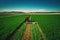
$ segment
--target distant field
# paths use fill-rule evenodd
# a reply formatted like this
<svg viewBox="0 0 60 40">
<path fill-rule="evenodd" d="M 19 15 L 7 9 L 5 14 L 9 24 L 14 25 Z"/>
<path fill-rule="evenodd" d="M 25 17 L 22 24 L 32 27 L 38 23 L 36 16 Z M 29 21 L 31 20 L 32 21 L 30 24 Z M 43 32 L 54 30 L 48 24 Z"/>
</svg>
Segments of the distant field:
<svg viewBox="0 0 60 40">
<path fill-rule="evenodd" d="M 38 24 L 41 28 L 46 38 L 46 40 L 59 40 L 60 38 L 60 14 L 47 14 L 49 15 L 45 14 L 40 14 L 42 15 L 38 14 L 37 15 L 35 14 L 36 15 L 28 14 L 21 14 L 23 15 L 17 14 L 4 14 L 6 15 L 2 14 L 4 15 L 0 14 L 0 40 L 5 40 L 8 36 L 9 35 L 20 25 L 18 24 L 22 24 L 20 23 L 24 21 L 25 16 L 30 16 L 31 20 L 37 22 L 38 22 Z M 12 36 L 11 40 L 21 40 L 23 34 L 26 28 L 26 24 L 25 22 L 19 30 L 18 28 L 18 30 L 15 34 L 14 36 L 13 34 L 13 38 Z M 41 40 L 43 40 L 40 38 L 42 37 L 38 35 L 40 35 L 38 31 L 38 27 L 37 29 L 36 25 L 32 25 L 31 30 L 31 34 L 32 32 L 31 36 L 31 40 L 38 40 L 36 39 Z M 35 26 L 35 27 L 34 28 L 34 26 Z"/>
</svg>

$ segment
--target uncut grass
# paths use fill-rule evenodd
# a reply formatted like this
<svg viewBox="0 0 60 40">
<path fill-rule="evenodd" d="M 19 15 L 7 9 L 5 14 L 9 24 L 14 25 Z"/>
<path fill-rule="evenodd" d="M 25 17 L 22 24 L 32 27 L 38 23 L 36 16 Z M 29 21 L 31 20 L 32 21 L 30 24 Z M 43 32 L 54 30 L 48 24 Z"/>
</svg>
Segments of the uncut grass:
<svg viewBox="0 0 60 40">
<path fill-rule="evenodd" d="M 38 22 L 40 27 L 41 27 L 43 32 L 47 39 L 48 40 L 59 40 L 60 38 L 60 15 L 31 15 L 32 20 L 31 18 L 32 21 L 37 21 Z M 6 17 L 1 16 L 0 19 L 0 40 L 4 40 L 9 34 L 13 32 L 14 29 L 15 31 L 15 29 L 20 23 L 20 21 L 21 23 L 26 15 L 17 16 L 19 15 L 16 16 Z M 7 15 L 6 14 L 6 16 L 7 16 Z M 32 29 L 32 28 L 31 27 L 31 29 Z M 35 31 L 34 30 L 34 32 L 35 32 Z M 32 32 L 32 34 L 33 34 L 33 33 Z"/>
<path fill-rule="evenodd" d="M 18 16 L 6 17 L 0 18 L 0 40 L 6 40 L 4 39 L 8 37 L 7 36 L 11 34 L 18 26 L 18 24 L 19 26 L 22 21 L 23 21 L 24 17 L 23 15 L 18 15 L 20 16 L 16 15 Z M 8 16 L 7 14 L 6 16 Z"/>
<path fill-rule="evenodd" d="M 26 28 L 26 24 L 24 23 L 20 29 L 19 27 L 19 29 L 14 35 L 11 39 L 12 40 L 21 40 L 22 37 Z"/>
<path fill-rule="evenodd" d="M 60 15 L 35 15 L 30 17 L 32 17 L 31 21 L 32 20 L 37 21 L 42 29 L 43 32 L 46 37 L 47 40 L 59 40 L 60 38 L 60 30 L 59 32 L 60 28 Z"/>
</svg>

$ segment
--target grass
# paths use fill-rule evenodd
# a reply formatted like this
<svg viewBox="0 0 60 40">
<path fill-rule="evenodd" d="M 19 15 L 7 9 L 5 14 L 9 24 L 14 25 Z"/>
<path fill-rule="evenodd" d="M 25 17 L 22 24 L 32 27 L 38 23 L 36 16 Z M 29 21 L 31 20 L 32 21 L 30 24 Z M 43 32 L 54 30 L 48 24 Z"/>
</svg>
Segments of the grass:
<svg viewBox="0 0 60 40">
<path fill-rule="evenodd" d="M 59 33 L 60 27 L 60 15 L 34 15 L 33 17 L 32 15 L 32 20 L 37 21 L 42 29 L 42 32 L 43 30 L 45 37 L 46 35 L 47 40 L 59 40 L 60 38 L 60 31 Z"/>
<path fill-rule="evenodd" d="M 59 40 L 60 38 L 60 15 L 30 15 L 31 17 L 31 20 L 34 21 L 38 22 L 38 23 L 41 28 L 43 32 L 46 37 L 47 40 Z M 6 37 L 13 32 L 24 19 L 24 17 L 27 15 L 22 14 L 24 15 L 0 15 L 0 40 L 5 40 Z M 36 39 L 41 40 L 41 37 L 37 27 L 36 26 L 38 25 L 33 24 L 31 28 L 31 40 L 38 40 Z M 15 35 L 10 39 L 13 40 L 17 40 L 21 39 L 22 34 L 23 36 L 23 32 L 24 32 L 26 27 L 25 26 L 27 25 L 24 24 L 21 29 L 18 30 L 16 34 L 15 32 Z M 20 38 L 19 39 L 19 37 L 20 37 Z M 29 16 L 29 15 L 28 15 L 28 16 Z"/>
<path fill-rule="evenodd" d="M 26 24 L 24 23 L 22 26 L 15 34 L 11 39 L 12 40 L 21 40 L 22 37 L 26 28 Z"/>
<path fill-rule="evenodd" d="M 37 24 L 32 24 L 31 27 L 30 31 L 31 29 L 31 40 L 38 40 L 36 39 L 41 40 L 41 38 L 39 30 L 37 26 Z"/>
<path fill-rule="evenodd" d="M 21 15 L 17 15 L 19 16 L 13 16 L 0 18 L 0 40 L 4 40 L 7 36 L 13 32 L 23 20 L 24 18 L 23 14 L 21 18 Z M 8 15 L 7 14 L 7 16 L 8 16 Z"/>
</svg>

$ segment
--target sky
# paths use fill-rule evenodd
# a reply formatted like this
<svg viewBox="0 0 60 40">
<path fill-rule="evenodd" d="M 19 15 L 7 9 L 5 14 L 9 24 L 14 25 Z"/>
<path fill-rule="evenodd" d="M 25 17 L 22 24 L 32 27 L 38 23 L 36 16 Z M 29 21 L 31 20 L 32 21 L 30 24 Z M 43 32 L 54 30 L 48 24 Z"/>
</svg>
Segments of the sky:
<svg viewBox="0 0 60 40">
<path fill-rule="evenodd" d="M 34 12 L 32 11 L 45 12 L 60 12 L 60 0 L 0 0 L 0 12 L 9 11 L 22 11 L 26 12 L 30 11 Z"/>
</svg>

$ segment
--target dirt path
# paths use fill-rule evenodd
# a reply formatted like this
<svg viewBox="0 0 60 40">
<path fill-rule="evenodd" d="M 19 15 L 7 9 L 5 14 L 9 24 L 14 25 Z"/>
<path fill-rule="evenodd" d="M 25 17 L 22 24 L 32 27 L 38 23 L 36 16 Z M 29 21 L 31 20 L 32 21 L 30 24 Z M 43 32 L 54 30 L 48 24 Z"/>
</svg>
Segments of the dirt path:
<svg viewBox="0 0 60 40">
<path fill-rule="evenodd" d="M 40 28 L 38 24 L 37 25 L 39 30 L 42 40 L 46 40 L 46 38 L 41 28 Z"/>
<path fill-rule="evenodd" d="M 27 24 L 26 32 L 25 30 L 23 37 L 22 35 L 22 40 L 30 40 L 31 39 L 31 35 L 30 28 L 31 24 L 29 24 L 31 23 Z"/>
</svg>

